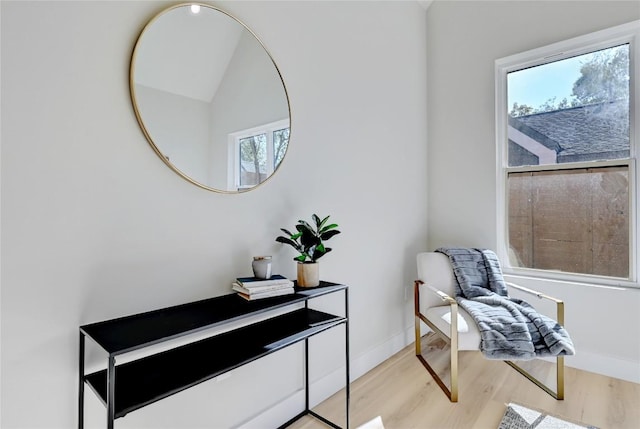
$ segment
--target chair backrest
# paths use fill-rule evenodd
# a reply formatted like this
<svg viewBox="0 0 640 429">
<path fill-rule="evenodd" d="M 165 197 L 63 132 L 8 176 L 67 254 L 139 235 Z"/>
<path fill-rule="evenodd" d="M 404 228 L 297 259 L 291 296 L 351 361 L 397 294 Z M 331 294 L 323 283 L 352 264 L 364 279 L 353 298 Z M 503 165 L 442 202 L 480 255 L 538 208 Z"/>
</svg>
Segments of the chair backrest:
<svg viewBox="0 0 640 429">
<path fill-rule="evenodd" d="M 455 298 L 455 290 L 457 282 L 455 278 L 449 257 L 439 252 L 424 252 L 417 255 L 417 265 L 418 279 Z M 425 291 L 421 291 L 420 298 L 420 304 L 421 308 L 425 308 L 447 304 L 434 294 Z"/>
</svg>

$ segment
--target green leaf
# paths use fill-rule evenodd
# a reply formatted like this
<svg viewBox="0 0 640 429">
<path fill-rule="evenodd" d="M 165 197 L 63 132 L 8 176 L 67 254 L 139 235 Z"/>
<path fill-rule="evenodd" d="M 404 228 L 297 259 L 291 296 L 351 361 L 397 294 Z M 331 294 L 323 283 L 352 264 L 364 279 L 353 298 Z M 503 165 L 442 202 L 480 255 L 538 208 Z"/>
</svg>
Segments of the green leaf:
<svg viewBox="0 0 640 429">
<path fill-rule="evenodd" d="M 334 230 L 336 229 L 322 233 L 320 236 L 322 240 L 327 240 L 336 235 L 342 233 L 338 230 Z"/>
<path fill-rule="evenodd" d="M 302 254 L 304 255 L 300 255 L 294 258 L 294 260 L 301 261 L 299 262 L 304 262 L 306 259 L 306 255 Z"/>
<path fill-rule="evenodd" d="M 302 233 L 303 232 L 298 232 L 294 234 L 291 234 L 290 238 L 293 240 L 296 240 L 301 237 Z"/>
<path fill-rule="evenodd" d="M 315 214 L 313 214 L 312 217 L 315 223 L 317 228 L 319 229 L 321 224 L 321 221 L 319 217 Z"/>
<path fill-rule="evenodd" d="M 334 223 L 326 226 L 320 230 L 318 231 L 321 233 L 325 232 L 327 231 L 338 227 L 338 225 Z"/>
<path fill-rule="evenodd" d="M 299 224 L 295 226 L 298 231 L 302 231 L 307 230 L 313 232 L 314 230 L 311 226 L 310 224 L 303 220 L 299 220 L 298 223 Z"/>
<path fill-rule="evenodd" d="M 313 256 L 315 256 L 314 261 L 316 261 L 328 253 L 332 250 L 331 248 L 327 248 L 325 247 L 323 252 L 317 252 L 317 254 Z"/>
<path fill-rule="evenodd" d="M 330 216 L 326 216 L 321 222 L 318 228 L 320 230 L 327 221 L 328 220 Z"/>
<path fill-rule="evenodd" d="M 300 240 L 302 244 L 305 248 L 309 248 L 313 246 L 315 246 L 321 243 L 321 239 L 320 238 L 316 233 L 312 231 L 304 230 L 302 233 L 302 235 Z"/>
<path fill-rule="evenodd" d="M 300 245 L 287 237 L 280 236 L 276 238 L 276 241 L 285 244 L 287 244 L 293 247 L 297 250 L 300 250 Z"/>
</svg>

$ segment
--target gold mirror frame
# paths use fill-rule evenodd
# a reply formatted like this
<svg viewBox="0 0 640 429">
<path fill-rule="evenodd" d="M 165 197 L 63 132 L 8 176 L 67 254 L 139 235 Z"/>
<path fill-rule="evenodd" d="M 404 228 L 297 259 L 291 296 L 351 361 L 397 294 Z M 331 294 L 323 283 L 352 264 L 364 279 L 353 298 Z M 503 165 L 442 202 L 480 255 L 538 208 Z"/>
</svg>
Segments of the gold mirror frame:
<svg viewBox="0 0 640 429">
<path fill-rule="evenodd" d="M 182 3 L 165 8 L 153 17 L 143 28 L 136 41 L 131 58 L 129 80 L 130 95 L 136 118 L 146 139 L 154 151 L 167 166 L 182 178 L 199 187 L 214 192 L 226 194 L 234 194 L 243 193 L 257 188 L 268 181 L 280 167 L 288 151 L 288 145 L 290 141 L 291 117 L 291 109 L 287 89 L 279 69 L 272 56 L 263 43 L 251 29 L 236 17 L 214 6 L 202 3 Z M 135 77 L 137 60 L 140 54 L 140 46 L 145 35 L 149 33 L 149 29 L 163 17 L 170 13 L 175 13 L 178 9 L 191 7 L 198 6 L 203 10 L 209 10 L 224 15 L 241 26 L 240 31 L 245 30 L 255 40 L 266 55 L 273 66 L 285 97 L 279 102 L 286 103 L 286 110 L 289 133 L 287 141 L 287 146 L 281 160 L 269 175 L 254 186 L 243 189 L 229 189 L 229 185 L 224 189 L 199 181 L 173 163 L 170 159 L 161 149 L 151 136 L 149 125 L 145 123 L 140 107 L 136 90 L 136 82 Z M 228 158 L 224 160 L 227 167 L 231 164 Z"/>
</svg>

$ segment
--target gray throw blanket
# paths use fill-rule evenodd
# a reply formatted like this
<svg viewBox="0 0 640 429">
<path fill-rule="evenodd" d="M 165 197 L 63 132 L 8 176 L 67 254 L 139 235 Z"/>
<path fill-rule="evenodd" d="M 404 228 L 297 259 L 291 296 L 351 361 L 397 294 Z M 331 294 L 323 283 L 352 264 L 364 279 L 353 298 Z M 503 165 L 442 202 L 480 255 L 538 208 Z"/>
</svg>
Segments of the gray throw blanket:
<svg viewBox="0 0 640 429">
<path fill-rule="evenodd" d="M 474 319 L 479 329 L 481 337 L 480 349 L 486 358 L 502 360 L 528 360 L 540 357 L 571 355 L 575 353 L 573 344 L 566 330 L 555 321 L 539 313 L 530 305 L 522 300 L 509 297 L 498 259 L 493 251 L 484 249 L 454 248 L 438 248 L 437 252 L 443 253 L 449 257 L 458 283 L 455 299 Z"/>
</svg>

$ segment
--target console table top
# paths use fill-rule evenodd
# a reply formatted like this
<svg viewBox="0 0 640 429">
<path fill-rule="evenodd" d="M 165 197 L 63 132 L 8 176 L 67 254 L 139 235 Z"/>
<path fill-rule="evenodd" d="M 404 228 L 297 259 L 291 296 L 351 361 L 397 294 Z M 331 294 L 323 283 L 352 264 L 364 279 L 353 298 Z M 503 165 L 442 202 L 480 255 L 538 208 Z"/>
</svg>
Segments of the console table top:
<svg viewBox="0 0 640 429">
<path fill-rule="evenodd" d="M 118 318 L 84 325 L 79 328 L 85 334 L 90 337 L 111 355 L 121 354 L 219 325 L 289 305 L 308 300 L 308 299 L 347 288 L 345 285 L 322 281 L 319 287 L 311 288 L 303 288 L 295 286 L 295 294 L 266 298 L 254 301 L 248 301 L 234 293 Z"/>
</svg>

